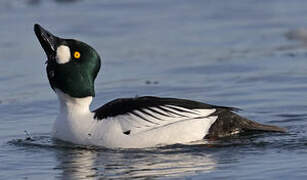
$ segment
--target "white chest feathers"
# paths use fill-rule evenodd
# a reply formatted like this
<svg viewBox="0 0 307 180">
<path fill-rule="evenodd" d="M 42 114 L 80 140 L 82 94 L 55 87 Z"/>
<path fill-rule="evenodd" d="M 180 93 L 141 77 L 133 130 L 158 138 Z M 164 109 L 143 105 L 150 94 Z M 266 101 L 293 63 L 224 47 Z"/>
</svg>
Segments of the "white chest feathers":
<svg viewBox="0 0 307 180">
<path fill-rule="evenodd" d="M 90 112 L 89 107 L 92 101 L 92 97 L 78 98 L 73 98 L 58 89 L 54 89 L 57 95 L 60 103 L 60 112 L 54 124 L 53 131 L 53 136 L 56 138 L 78 144 L 86 144 L 87 138 L 88 138 L 88 134 L 90 130 L 93 125 L 93 113 Z"/>
</svg>

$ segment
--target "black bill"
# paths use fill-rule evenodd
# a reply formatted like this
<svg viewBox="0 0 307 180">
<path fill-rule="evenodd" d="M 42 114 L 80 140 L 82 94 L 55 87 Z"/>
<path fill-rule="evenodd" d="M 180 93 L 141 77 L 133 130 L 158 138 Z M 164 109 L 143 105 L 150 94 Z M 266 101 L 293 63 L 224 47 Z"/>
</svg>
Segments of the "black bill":
<svg viewBox="0 0 307 180">
<path fill-rule="evenodd" d="M 37 37 L 47 56 L 48 60 L 53 59 L 55 55 L 55 50 L 56 52 L 57 45 L 60 39 L 49 32 L 40 26 L 41 25 L 35 24 L 34 26 L 34 30 Z"/>
</svg>

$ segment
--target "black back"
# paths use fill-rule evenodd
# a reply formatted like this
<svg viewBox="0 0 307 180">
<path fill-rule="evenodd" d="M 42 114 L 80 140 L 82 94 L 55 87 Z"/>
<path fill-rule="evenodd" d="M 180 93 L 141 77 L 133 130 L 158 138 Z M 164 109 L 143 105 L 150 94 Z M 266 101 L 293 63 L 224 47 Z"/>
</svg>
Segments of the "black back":
<svg viewBox="0 0 307 180">
<path fill-rule="evenodd" d="M 231 107 L 227 107 L 211 105 L 195 101 L 173 98 L 164 98 L 149 96 L 142 96 L 144 97 L 126 98 L 122 98 L 116 99 L 110 102 L 95 110 L 94 111 L 95 115 L 94 118 L 100 120 L 108 117 L 112 117 L 129 113 L 133 113 L 133 111 L 137 110 L 142 111 L 142 109 L 151 108 L 155 107 L 159 108 L 163 111 L 168 111 L 160 107 L 162 106 L 169 105 L 181 107 L 188 109 L 218 109 L 216 108 L 226 109 L 231 111 L 234 110 L 238 110 L 238 109 Z"/>
</svg>

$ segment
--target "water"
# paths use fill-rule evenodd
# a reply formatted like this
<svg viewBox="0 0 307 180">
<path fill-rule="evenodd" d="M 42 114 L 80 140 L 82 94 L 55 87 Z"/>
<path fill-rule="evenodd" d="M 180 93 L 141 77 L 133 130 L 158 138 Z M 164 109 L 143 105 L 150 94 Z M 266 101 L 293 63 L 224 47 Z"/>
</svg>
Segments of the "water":
<svg viewBox="0 0 307 180">
<path fill-rule="evenodd" d="M 221 1 L 205 0 L 184 1 L 180 0 L 130 1 L 90 0 L 56 0 L 52 1 L 34 0 L 10 0 L 0 2 L 0 75 L 0 179 L 125 179 L 130 178 L 151 179 L 307 179 L 307 135 L 306 131 L 307 107 L 307 83 L 306 14 L 307 1 L 287 0 L 258 1 L 254 0 Z M 189 145 L 176 145 L 159 148 L 139 149 L 106 149 L 95 147 L 85 147 L 54 141 L 49 134 L 58 109 L 57 99 L 48 84 L 45 72 L 45 56 L 33 32 L 33 23 L 39 23 L 55 34 L 67 38 L 76 38 L 91 44 L 103 57 L 102 69 L 96 82 L 96 97 L 92 105 L 92 109 L 115 98 L 146 95 L 167 96 L 192 99 L 214 104 L 243 108 L 240 114 L 256 121 L 281 126 L 289 129 L 287 134 L 260 134 L 230 137 L 208 142 L 203 141 Z"/>
</svg>

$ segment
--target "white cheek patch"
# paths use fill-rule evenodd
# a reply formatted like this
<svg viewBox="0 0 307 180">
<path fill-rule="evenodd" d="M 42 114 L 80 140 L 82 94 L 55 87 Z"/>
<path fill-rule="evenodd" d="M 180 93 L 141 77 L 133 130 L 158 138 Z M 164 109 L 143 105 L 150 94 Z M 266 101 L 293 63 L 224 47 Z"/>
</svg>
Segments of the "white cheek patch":
<svg viewBox="0 0 307 180">
<path fill-rule="evenodd" d="M 58 47 L 56 51 L 56 62 L 59 64 L 64 64 L 70 61 L 71 57 L 71 55 L 70 48 L 68 46 L 62 45 Z"/>
</svg>

